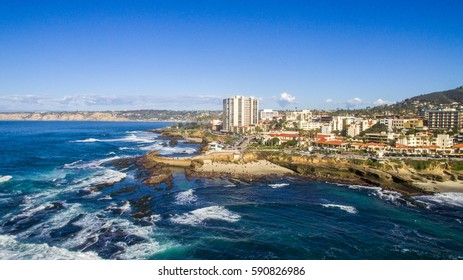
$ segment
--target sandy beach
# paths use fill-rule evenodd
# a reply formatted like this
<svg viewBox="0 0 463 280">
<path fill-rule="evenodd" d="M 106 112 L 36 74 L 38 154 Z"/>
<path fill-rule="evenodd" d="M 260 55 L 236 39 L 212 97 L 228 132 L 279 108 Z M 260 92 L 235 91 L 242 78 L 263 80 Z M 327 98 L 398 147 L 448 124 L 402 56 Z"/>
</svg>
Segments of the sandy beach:
<svg viewBox="0 0 463 280">
<path fill-rule="evenodd" d="M 245 163 L 224 163 L 218 162 L 206 163 L 204 164 L 196 170 L 197 172 L 218 173 L 237 175 L 253 175 L 257 176 L 270 175 L 285 175 L 294 173 L 292 170 L 282 167 L 265 160 L 258 160 L 260 161 Z"/>
<path fill-rule="evenodd" d="M 433 181 L 430 181 L 426 182 L 417 182 L 414 184 L 418 187 L 423 189 L 427 191 L 438 192 L 463 192 L 463 181 L 451 181 L 439 182 Z"/>
</svg>

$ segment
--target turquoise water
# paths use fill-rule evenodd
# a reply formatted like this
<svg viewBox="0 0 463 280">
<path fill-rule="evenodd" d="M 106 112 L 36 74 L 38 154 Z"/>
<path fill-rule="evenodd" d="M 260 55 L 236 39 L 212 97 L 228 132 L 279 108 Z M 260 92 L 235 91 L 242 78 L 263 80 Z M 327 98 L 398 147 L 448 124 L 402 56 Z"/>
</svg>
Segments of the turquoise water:
<svg viewBox="0 0 463 280">
<path fill-rule="evenodd" d="M 193 154 L 199 147 L 181 141 L 175 148 L 147 129 L 163 127 L 166 123 L 55 122 L 0 122 L 0 259 L 335 259 L 463 259 L 463 194 L 451 193 L 413 198 L 422 203 L 423 207 L 417 206 L 402 198 L 399 194 L 375 188 L 341 185 L 291 178 L 248 183 L 226 178 L 209 179 L 185 177 L 184 173 L 175 173 L 172 184 L 153 187 L 142 185 L 142 172 L 132 165 L 114 167 L 110 162 L 115 159 L 136 157 L 156 148 L 162 155 L 181 156 Z"/>
</svg>

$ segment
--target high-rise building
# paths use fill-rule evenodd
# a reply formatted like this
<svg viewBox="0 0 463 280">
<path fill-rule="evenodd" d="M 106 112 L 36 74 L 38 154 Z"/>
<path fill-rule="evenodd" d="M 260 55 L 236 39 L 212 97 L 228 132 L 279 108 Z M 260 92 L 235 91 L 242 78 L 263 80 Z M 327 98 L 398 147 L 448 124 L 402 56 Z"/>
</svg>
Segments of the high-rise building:
<svg viewBox="0 0 463 280">
<path fill-rule="evenodd" d="M 224 131 L 233 132 L 245 131 L 243 128 L 250 126 L 254 126 L 258 124 L 259 116 L 259 103 L 257 99 L 252 97 L 234 96 L 234 97 L 223 99 L 223 110 L 224 116 L 223 127 Z"/>
</svg>

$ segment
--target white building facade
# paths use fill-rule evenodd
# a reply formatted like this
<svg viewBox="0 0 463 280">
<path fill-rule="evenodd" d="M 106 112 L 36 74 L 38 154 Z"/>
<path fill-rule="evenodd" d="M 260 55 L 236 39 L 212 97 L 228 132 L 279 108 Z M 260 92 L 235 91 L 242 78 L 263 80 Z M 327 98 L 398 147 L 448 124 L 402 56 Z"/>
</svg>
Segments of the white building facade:
<svg viewBox="0 0 463 280">
<path fill-rule="evenodd" d="M 260 112 L 260 120 L 265 121 L 267 120 L 270 121 L 279 116 L 279 112 L 272 109 L 265 109 Z"/>
<path fill-rule="evenodd" d="M 239 130 L 242 128 L 250 126 L 254 126 L 258 124 L 259 116 L 259 101 L 255 98 L 251 97 L 237 96 L 232 97 L 224 99 L 223 102 L 223 114 L 224 112 L 223 130 L 230 132 Z"/>
</svg>

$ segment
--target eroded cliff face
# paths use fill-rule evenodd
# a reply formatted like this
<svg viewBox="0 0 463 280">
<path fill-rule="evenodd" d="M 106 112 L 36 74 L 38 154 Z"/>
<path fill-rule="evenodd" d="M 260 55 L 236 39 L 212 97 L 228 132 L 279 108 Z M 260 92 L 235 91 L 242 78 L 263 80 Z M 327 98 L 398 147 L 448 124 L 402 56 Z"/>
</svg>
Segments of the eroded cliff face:
<svg viewBox="0 0 463 280">
<path fill-rule="evenodd" d="M 237 163 L 246 163 L 264 160 L 289 169 L 301 176 L 315 180 L 347 184 L 356 184 L 378 186 L 388 190 L 394 190 L 406 195 L 417 195 L 430 193 L 417 184 L 422 183 L 431 183 L 463 180 L 463 175 L 460 171 L 455 171 L 451 169 L 449 164 L 445 162 L 429 161 L 424 162 L 409 160 L 376 161 L 370 160 L 349 159 L 330 157 L 321 157 L 301 155 L 293 155 L 276 152 L 246 152 L 241 154 L 233 153 L 213 153 L 185 158 L 172 158 L 160 157 L 155 151 L 145 156 L 146 167 L 150 168 L 155 165 L 182 167 L 190 171 L 196 170 L 206 162 Z"/>
<path fill-rule="evenodd" d="M 116 116 L 110 112 L 65 112 L 61 113 L 0 113 L 0 120 L 31 120 L 50 121 L 54 120 L 63 121 L 128 121 L 129 119 L 122 117 Z"/>
<path fill-rule="evenodd" d="M 271 162 L 291 169 L 301 175 L 320 180 L 343 183 L 356 183 L 379 186 L 385 189 L 397 191 L 407 195 L 417 195 L 427 193 L 423 188 L 418 185 L 419 183 L 456 182 L 463 179 L 463 174 L 459 171 L 452 170 L 448 162 L 406 160 L 380 161 L 336 158 L 293 155 L 279 153 L 260 155 Z"/>
</svg>

